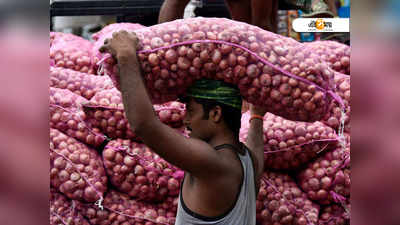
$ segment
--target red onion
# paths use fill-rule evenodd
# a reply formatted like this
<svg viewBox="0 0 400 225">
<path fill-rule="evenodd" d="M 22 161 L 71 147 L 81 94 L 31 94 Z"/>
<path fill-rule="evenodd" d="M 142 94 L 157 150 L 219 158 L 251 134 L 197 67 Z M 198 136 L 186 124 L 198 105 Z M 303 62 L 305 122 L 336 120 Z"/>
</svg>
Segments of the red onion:
<svg viewBox="0 0 400 225">
<path fill-rule="evenodd" d="M 50 181 L 51 185 L 71 199 L 80 200 L 90 202 L 94 202 L 102 198 L 103 193 L 107 190 L 107 178 L 102 163 L 101 158 L 95 150 L 90 148 L 71 137 L 69 137 L 57 130 L 50 128 Z"/>
</svg>

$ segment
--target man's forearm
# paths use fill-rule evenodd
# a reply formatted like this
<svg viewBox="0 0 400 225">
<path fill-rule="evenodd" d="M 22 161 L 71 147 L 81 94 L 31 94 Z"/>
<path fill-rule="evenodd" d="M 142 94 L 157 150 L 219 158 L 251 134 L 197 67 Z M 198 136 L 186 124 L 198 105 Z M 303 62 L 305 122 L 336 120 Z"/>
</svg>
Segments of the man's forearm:
<svg viewBox="0 0 400 225">
<path fill-rule="evenodd" d="M 252 119 L 254 120 L 250 121 L 250 125 L 248 134 L 246 144 L 250 149 L 252 151 L 256 158 L 257 164 L 256 162 L 255 166 L 257 177 L 258 180 L 264 170 L 264 150 L 263 129 L 263 121 L 259 119 Z"/>
<path fill-rule="evenodd" d="M 146 123 L 150 123 L 156 119 L 152 104 L 148 95 L 141 75 L 140 66 L 135 54 L 131 55 L 133 56 L 126 57 L 118 60 L 120 83 L 121 90 L 123 101 L 125 113 L 130 124 L 132 129 L 135 130 L 141 127 Z"/>
<path fill-rule="evenodd" d="M 254 119 L 250 122 L 250 126 L 247 139 L 247 143 L 253 147 L 255 151 L 263 151 L 264 142 L 263 137 L 263 121 L 259 119 Z"/>
<path fill-rule="evenodd" d="M 165 0 L 161 7 L 158 20 L 158 23 L 162 23 L 172 21 L 174 20 L 183 18 L 184 10 L 186 6 L 189 2 L 191 0 Z"/>
</svg>

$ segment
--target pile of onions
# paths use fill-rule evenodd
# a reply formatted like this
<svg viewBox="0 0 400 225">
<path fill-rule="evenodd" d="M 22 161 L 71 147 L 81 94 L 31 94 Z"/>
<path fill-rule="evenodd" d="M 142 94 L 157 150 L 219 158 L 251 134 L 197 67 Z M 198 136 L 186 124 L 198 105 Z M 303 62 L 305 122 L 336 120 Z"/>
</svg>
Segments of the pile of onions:
<svg viewBox="0 0 400 225">
<path fill-rule="evenodd" d="M 344 105 L 342 107 L 337 101 L 333 101 L 329 104 L 327 114 L 324 116 L 322 121 L 329 126 L 335 129 L 335 130 L 339 128 L 342 118 L 342 111 L 344 110 L 345 114 L 343 115 L 344 123 L 344 132 L 350 132 L 350 116 L 351 112 L 350 101 L 350 76 L 343 74 L 335 73 L 334 79 L 336 86 L 335 92 L 342 100 Z"/>
<path fill-rule="evenodd" d="M 310 163 L 307 167 L 298 174 L 299 185 L 311 200 L 315 201 L 322 205 L 328 205 L 335 202 L 342 204 L 350 197 L 350 147 L 348 144 L 345 149 L 339 146 L 334 150 L 326 153 L 315 161 Z"/>
<path fill-rule="evenodd" d="M 292 178 L 285 174 L 266 171 L 263 175 L 261 181 L 260 190 L 258 195 L 256 204 L 257 210 L 257 224 L 262 225 L 284 225 L 306 225 L 317 224 L 319 212 L 319 207 L 308 199 L 305 193 L 301 191 Z"/>
<path fill-rule="evenodd" d="M 82 40 L 81 38 L 75 35 L 69 33 L 55 32 L 50 32 L 50 47 L 51 47 L 55 44 L 59 43 L 60 42 L 64 42 L 73 41 Z"/>
<path fill-rule="evenodd" d="M 263 130 L 264 128 L 264 148 L 265 168 L 292 170 L 305 165 L 311 160 L 316 158 L 320 153 L 333 147 L 334 147 L 337 140 L 337 136 L 334 130 L 320 122 L 311 123 L 290 121 L 274 115 L 268 112 L 264 117 Z M 242 123 L 240 133 L 240 140 L 245 143 L 247 139 L 248 131 L 250 126 L 249 121 L 251 116 L 250 112 L 247 112 L 242 115 Z"/>
<path fill-rule="evenodd" d="M 90 225 L 86 219 L 79 213 L 75 207 L 74 202 L 70 200 L 68 200 L 65 196 L 58 192 L 53 188 L 51 188 L 50 191 L 50 225 L 58 225 L 62 224 L 75 225 Z"/>
<path fill-rule="evenodd" d="M 310 48 L 314 53 L 320 56 L 322 60 L 328 64 L 332 69 L 338 72 L 345 74 L 350 75 L 350 53 L 351 51 L 350 46 L 334 41 L 315 41 L 313 42 L 305 43 L 306 48 Z"/>
<path fill-rule="evenodd" d="M 326 207 L 322 208 L 318 223 L 318 225 L 350 225 L 350 211 L 346 211 L 343 207 L 339 205 L 334 204 Z M 350 210 L 350 204 L 346 204 L 345 206 L 347 210 Z"/>
<path fill-rule="evenodd" d="M 112 82 L 110 78 L 105 76 L 97 76 L 79 72 L 72 70 L 59 67 L 50 67 L 50 87 L 54 87 L 62 89 L 67 89 L 74 93 L 79 95 L 89 100 L 98 92 L 102 90 L 114 88 Z"/>
<path fill-rule="evenodd" d="M 333 78 L 334 72 L 326 63 L 321 61 L 318 56 L 312 58 L 312 53 L 301 44 L 292 39 L 275 34 L 247 24 L 222 18 L 201 18 L 197 17 L 160 24 L 135 31 L 139 39 L 138 56 L 146 85 L 154 104 L 174 100 L 188 88 L 196 80 L 202 78 L 221 80 L 238 86 L 244 99 L 253 104 L 265 106 L 269 112 L 291 120 L 312 122 L 320 120 L 331 99 L 326 92 L 334 88 Z M 118 88 L 117 77 L 117 68 L 114 60 L 110 57 L 103 61 L 104 74 L 110 75 Z"/>
<path fill-rule="evenodd" d="M 178 196 L 180 188 L 180 183 L 183 178 L 183 172 L 174 167 L 161 158 L 144 145 L 127 140 L 117 139 L 117 140 L 109 142 L 103 151 L 103 162 L 111 183 L 120 191 L 127 194 L 132 197 L 136 197 L 143 200 L 152 201 L 161 201 L 168 196 Z"/>
<path fill-rule="evenodd" d="M 92 204 L 79 204 L 78 207 L 82 213 L 89 221 L 92 225 L 151 225 L 174 224 L 178 201 L 178 198 L 169 197 L 163 203 L 150 203 L 144 202 L 130 198 L 128 195 L 118 192 L 114 190 L 110 190 L 107 194 L 104 201 L 104 210 L 99 209 Z"/>
<path fill-rule="evenodd" d="M 125 115 L 121 94 L 118 90 L 114 88 L 115 89 L 100 91 L 91 99 L 90 104 L 85 104 L 84 110 L 87 115 L 87 123 L 89 123 L 91 127 L 95 127 L 101 130 L 101 132 L 111 138 L 116 138 L 140 140 L 132 131 L 129 123 Z M 174 128 L 178 128 L 183 126 L 183 121 L 185 114 L 185 105 L 178 102 L 170 102 L 160 105 L 153 105 L 154 109 L 158 116 L 160 121 Z"/>
<path fill-rule="evenodd" d="M 71 199 L 90 202 L 94 202 L 102 198 L 103 194 L 107 189 L 107 179 L 101 158 L 96 151 L 79 142 L 73 138 L 69 137 L 57 130 L 50 128 L 50 180 L 51 186 L 57 189 Z"/>
<path fill-rule="evenodd" d="M 92 60 L 92 52 L 93 44 L 89 41 L 77 36 L 73 36 L 72 34 L 66 34 L 59 33 L 56 35 L 50 35 L 51 44 L 50 51 L 50 60 L 53 60 L 55 66 L 60 67 L 67 68 L 78 71 L 91 74 L 97 74 L 93 67 Z M 66 39 L 62 36 L 67 35 Z"/>
<path fill-rule="evenodd" d="M 90 145 L 96 147 L 100 146 L 105 140 L 105 136 L 101 134 L 99 129 L 90 127 L 85 121 L 86 117 L 85 113 L 82 109 L 82 104 L 87 104 L 89 101 L 84 98 L 69 91 L 69 90 L 50 87 L 50 103 L 49 107 L 50 115 L 50 127 L 57 129 L 63 132 L 69 136 L 78 139 L 78 140 Z"/>
</svg>

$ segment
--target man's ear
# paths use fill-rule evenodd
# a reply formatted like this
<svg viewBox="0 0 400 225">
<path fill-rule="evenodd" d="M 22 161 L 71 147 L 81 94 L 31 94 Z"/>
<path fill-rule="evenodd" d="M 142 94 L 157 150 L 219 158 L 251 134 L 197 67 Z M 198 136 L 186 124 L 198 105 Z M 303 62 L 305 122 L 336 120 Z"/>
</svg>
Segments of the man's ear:
<svg viewBox="0 0 400 225">
<path fill-rule="evenodd" d="M 209 118 L 213 121 L 217 123 L 220 123 L 218 122 L 222 121 L 222 109 L 219 105 L 215 106 L 212 110 L 210 110 L 209 114 Z"/>
</svg>

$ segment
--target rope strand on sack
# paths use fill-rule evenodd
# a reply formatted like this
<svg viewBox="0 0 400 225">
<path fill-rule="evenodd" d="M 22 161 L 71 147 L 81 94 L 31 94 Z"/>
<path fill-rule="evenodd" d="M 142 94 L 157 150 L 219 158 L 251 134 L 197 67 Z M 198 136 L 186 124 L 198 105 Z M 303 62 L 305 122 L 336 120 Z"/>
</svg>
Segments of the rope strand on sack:
<svg viewBox="0 0 400 225">
<path fill-rule="evenodd" d="M 279 152 L 285 152 L 290 150 L 296 147 L 300 147 L 306 145 L 311 144 L 315 142 L 319 142 L 332 141 L 338 141 L 337 137 L 336 139 L 326 139 L 314 140 L 304 143 L 298 145 L 292 146 L 278 150 L 270 151 L 264 151 L 264 154 L 271 154 Z M 324 150 L 329 144 L 326 144 L 325 147 L 322 148 L 322 150 L 320 150 L 317 152 L 318 154 Z"/>
</svg>

